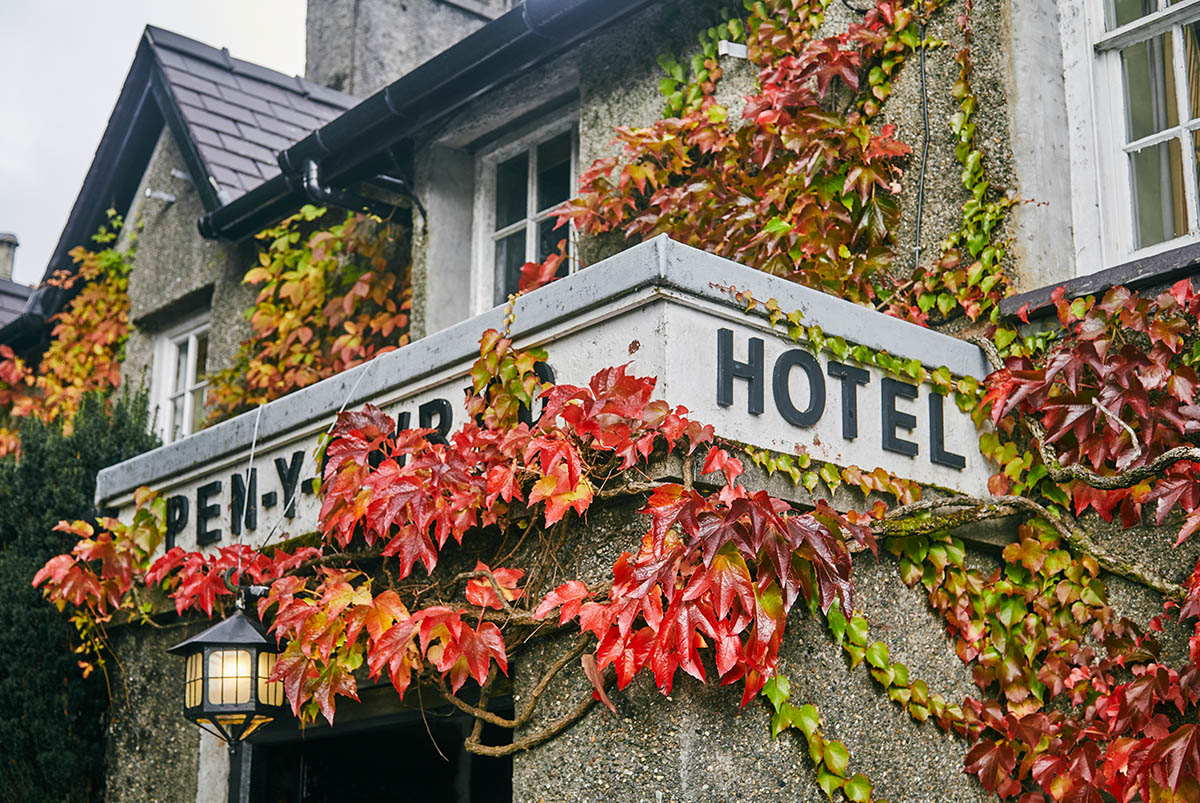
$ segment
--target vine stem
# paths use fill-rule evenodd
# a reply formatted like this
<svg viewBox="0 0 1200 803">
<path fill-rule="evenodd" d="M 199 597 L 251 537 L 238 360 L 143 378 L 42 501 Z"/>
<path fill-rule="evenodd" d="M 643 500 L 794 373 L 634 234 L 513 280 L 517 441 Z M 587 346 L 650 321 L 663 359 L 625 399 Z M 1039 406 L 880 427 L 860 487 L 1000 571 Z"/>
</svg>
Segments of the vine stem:
<svg viewBox="0 0 1200 803">
<path fill-rule="evenodd" d="M 515 616 L 516 612 L 509 603 L 505 596 L 502 588 L 492 572 L 487 570 L 474 570 L 456 575 L 451 582 L 458 582 L 465 579 L 487 579 L 490 583 L 502 607 L 503 611 Z"/>
<path fill-rule="evenodd" d="M 1131 487 L 1146 479 L 1158 476 L 1165 468 L 1184 460 L 1200 462 L 1200 448 L 1188 446 L 1175 447 L 1163 453 L 1148 463 L 1110 475 L 1100 475 L 1080 463 L 1063 467 L 1053 446 L 1047 442 L 1045 430 L 1040 421 L 1035 418 L 1024 416 L 1022 421 L 1028 429 L 1051 479 L 1060 484 L 1077 480 L 1099 490 L 1117 490 Z M 1004 364 L 996 347 L 988 338 L 971 336 L 964 339 L 982 348 L 994 370 L 1004 369 Z M 1140 448 L 1135 437 L 1134 444 L 1140 454 Z M 1129 426 L 1121 422 L 1128 430 Z"/>
<path fill-rule="evenodd" d="M 645 493 L 652 493 L 660 487 L 669 483 L 645 482 L 627 482 L 612 488 L 603 488 L 594 492 L 594 498 L 601 499 L 607 499 Z"/>
<path fill-rule="evenodd" d="M 472 731 L 464 742 L 465 750 L 475 754 L 496 757 L 505 756 L 529 749 L 556 736 L 582 718 L 597 701 L 591 694 L 566 714 L 548 726 L 515 739 L 508 745 L 486 745 L 481 742 L 482 724 L 486 722 L 501 727 L 515 730 L 527 724 L 554 677 L 564 668 L 583 653 L 589 643 L 588 634 L 581 634 L 571 649 L 563 653 L 544 673 L 515 717 L 509 720 L 485 709 L 495 677 L 494 666 L 481 689 L 480 704 L 475 706 L 465 702 L 447 689 L 443 680 L 439 679 L 439 687 L 446 700 L 459 710 L 475 719 Z M 610 685 L 616 674 L 608 671 L 604 678 L 604 687 Z"/>
<path fill-rule="evenodd" d="M 1165 580 L 1135 563 L 1123 560 L 1105 550 L 1084 533 L 1066 516 L 1059 517 L 1037 502 L 1025 497 L 1008 495 L 990 498 L 958 497 L 924 500 L 890 510 L 884 514 L 882 524 L 923 512 L 930 512 L 941 509 L 965 508 L 973 509 L 979 514 L 976 520 L 1008 516 L 1020 512 L 1030 513 L 1045 519 L 1074 550 L 1091 556 L 1107 571 L 1150 588 L 1172 599 L 1183 600 L 1184 592 L 1180 586 Z M 887 528 L 877 524 L 872 527 L 878 532 Z"/>
</svg>

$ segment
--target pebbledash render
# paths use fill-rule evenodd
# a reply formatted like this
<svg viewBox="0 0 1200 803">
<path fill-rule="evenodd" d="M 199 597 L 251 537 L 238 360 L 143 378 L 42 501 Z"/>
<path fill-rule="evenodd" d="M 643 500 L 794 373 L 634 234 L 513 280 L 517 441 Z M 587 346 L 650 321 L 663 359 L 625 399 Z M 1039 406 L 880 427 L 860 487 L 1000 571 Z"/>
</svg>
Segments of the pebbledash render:
<svg viewBox="0 0 1200 803">
<path fill-rule="evenodd" d="M 231 365 L 255 291 L 239 282 L 256 257 L 252 235 L 313 200 L 313 185 L 349 192 L 384 176 L 372 192 L 412 214 L 412 264 L 412 344 L 208 429 L 164 427 L 165 445 L 99 474 L 97 506 L 128 512 L 135 488 L 146 485 L 175 500 L 172 537 L 184 547 L 263 542 L 274 528 L 296 537 L 316 528 L 313 448 L 337 412 L 370 402 L 417 425 L 449 430 L 463 421 L 463 388 L 483 330 L 504 327 L 511 275 L 494 269 L 513 232 L 535 236 L 539 209 L 504 229 L 495 218 L 498 167 L 520 157 L 556 159 L 571 190 L 592 160 L 612 153 L 613 127 L 647 125 L 662 116 L 660 54 L 688 59 L 696 50 L 700 0 L 309 0 L 306 78 L 285 77 L 172 33 L 149 27 L 48 274 L 94 231 L 114 197 L 127 219 L 142 221 L 130 287 L 133 328 L 123 369 L 126 384 L 148 386 L 163 423 L 174 398 L 170 372 L 180 359 L 211 372 Z M 978 348 L 659 237 L 639 244 L 583 238 L 574 247 L 586 268 L 516 301 L 512 329 L 517 345 L 544 347 L 556 380 L 578 383 L 611 364 L 660 378 L 656 393 L 737 442 L 790 455 L 800 449 L 840 465 L 882 466 L 937 492 L 985 493 L 990 470 L 978 452 L 976 426 L 947 398 L 872 370 L 857 378 L 830 358 L 799 348 L 736 298 L 730 287 L 795 310 L 827 334 L 982 380 L 990 367 Z M 508 760 L 473 757 L 460 747 L 470 723 L 427 697 L 398 699 L 388 684 L 362 678 L 360 703 L 340 702 L 335 728 L 280 719 L 255 734 L 241 755 L 241 801 L 333 800 L 334 788 L 391 789 L 402 800 L 419 774 L 436 778 L 448 801 L 712 801 L 825 800 L 800 740 L 770 740 L 766 707 L 739 707 L 740 690 L 680 679 L 668 697 L 642 676 L 618 697 L 616 717 L 597 706 L 566 733 Z M 1129 226 L 1107 200 L 1115 168 L 1092 134 L 1096 126 L 1120 127 L 1079 90 L 1112 68 L 1103 38 L 1089 45 L 1100 0 L 1012 1 L 973 13 L 971 43 L 979 130 L 992 182 L 1035 202 L 1016 207 L 1009 232 L 1018 299 L 1037 308 L 1057 283 L 1081 292 L 1120 282 L 1151 288 L 1191 273 L 1196 246 L 1185 237 L 1170 248 L 1109 233 Z M 967 743 L 909 718 L 861 671 L 851 673 L 821 625 L 797 609 L 779 660 L 795 698 L 817 704 L 827 736 L 843 741 L 880 796 L 895 801 L 972 801 L 988 797 L 962 766 Z M 106 743 L 110 801 L 224 801 L 230 754 L 181 716 L 182 662 L 165 650 L 209 624 L 191 620 L 168 629 L 124 628 L 112 634 L 129 700 L 115 709 Z M 923 78 L 912 59 L 899 73 L 883 115 L 901 142 L 922 143 L 929 117 L 927 162 L 903 174 L 898 242 L 902 269 L 957 228 L 966 199 L 950 129 L 962 0 L 934 15 L 927 33 L 952 45 L 928 50 Z M 902 584 L 894 557 L 885 552 L 854 557 L 857 604 L 910 672 L 955 701 L 974 693 L 972 678 L 922 594 Z M 598 582 L 643 525 L 637 497 L 598 503 L 560 551 L 578 577 Z M 1161 541 L 1129 538 L 1098 523 L 1091 536 L 1111 551 L 1179 581 L 1188 564 Z M 960 528 L 973 567 L 994 568 L 1017 523 L 1005 520 Z M 720 97 L 736 118 L 757 74 L 733 46 L 723 49 Z M 1157 595 L 1117 576 L 1103 575 L 1115 610 L 1143 622 L 1161 609 Z M 558 654 L 552 641 L 523 653 L 509 668 L 516 702 Z M 536 723 L 554 718 L 591 688 L 579 668 L 558 675 Z M 21 320 L 0 329 L 0 343 L 27 344 L 56 301 L 39 290 Z M 742 483 L 804 506 L 815 497 L 750 464 Z M 824 32 L 834 35 L 860 19 L 849 2 L 828 4 Z M 471 542 L 445 562 L 469 570 L 476 558 Z M 651 467 L 662 478 L 683 474 L 674 457 Z M 253 447 L 251 494 L 242 482 Z M 188 390 L 201 388 L 204 371 L 193 371 Z"/>
</svg>

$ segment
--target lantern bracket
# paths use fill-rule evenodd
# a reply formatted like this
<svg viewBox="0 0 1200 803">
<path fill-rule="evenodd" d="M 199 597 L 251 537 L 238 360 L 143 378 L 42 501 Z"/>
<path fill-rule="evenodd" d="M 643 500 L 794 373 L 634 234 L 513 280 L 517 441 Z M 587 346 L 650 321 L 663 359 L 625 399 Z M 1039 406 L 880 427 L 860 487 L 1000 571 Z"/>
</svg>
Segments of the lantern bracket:
<svg viewBox="0 0 1200 803">
<path fill-rule="evenodd" d="M 222 573 L 222 579 L 227 589 L 235 595 L 235 604 L 239 610 L 244 610 L 250 598 L 266 596 L 270 590 L 268 586 L 248 583 L 244 582 L 246 578 L 243 574 L 236 585 L 232 580 L 234 567 L 228 567 Z"/>
</svg>

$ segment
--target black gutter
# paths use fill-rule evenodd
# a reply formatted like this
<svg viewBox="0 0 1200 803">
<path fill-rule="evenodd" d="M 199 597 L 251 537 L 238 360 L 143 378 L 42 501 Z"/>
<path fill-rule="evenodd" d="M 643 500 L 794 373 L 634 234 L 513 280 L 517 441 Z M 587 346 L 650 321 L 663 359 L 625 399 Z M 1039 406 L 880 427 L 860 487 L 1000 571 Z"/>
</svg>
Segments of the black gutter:
<svg viewBox="0 0 1200 803">
<path fill-rule="evenodd" d="M 297 208 L 306 199 L 301 180 L 308 161 L 317 161 L 328 184 L 344 186 L 395 169 L 394 149 L 419 130 L 452 114 L 476 98 L 564 52 L 606 26 L 649 4 L 653 0 L 528 0 L 484 26 L 276 156 L 286 181 L 270 181 L 200 218 L 198 225 L 204 238 L 238 240 L 264 228 Z"/>
<path fill-rule="evenodd" d="M 324 183 L 320 166 L 315 160 L 311 160 L 304 166 L 303 185 L 308 198 L 317 204 L 338 206 L 342 208 L 375 215 L 385 219 L 389 218 L 397 212 L 396 207 L 361 196 L 333 188 Z"/>
</svg>

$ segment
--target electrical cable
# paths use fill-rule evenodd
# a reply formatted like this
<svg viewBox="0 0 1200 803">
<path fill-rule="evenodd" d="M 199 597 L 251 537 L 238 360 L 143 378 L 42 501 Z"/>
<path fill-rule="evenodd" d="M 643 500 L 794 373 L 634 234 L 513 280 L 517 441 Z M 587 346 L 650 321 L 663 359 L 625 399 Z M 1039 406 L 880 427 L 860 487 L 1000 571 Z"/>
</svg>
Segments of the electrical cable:
<svg viewBox="0 0 1200 803">
<path fill-rule="evenodd" d="M 246 510 L 249 506 L 251 489 L 250 480 L 256 448 L 261 413 L 263 405 L 259 404 L 256 411 L 249 456 L 243 478 L 243 502 L 242 509 L 239 515 L 238 539 L 237 572 L 240 585 L 242 569 L 242 552 L 240 548 L 242 544 Z M 244 605 L 244 601 L 239 594 L 236 603 L 239 608 Z"/>
<path fill-rule="evenodd" d="M 349 402 L 353 397 L 362 381 L 375 365 L 375 360 L 373 359 L 364 365 L 358 376 L 347 394 L 329 426 L 326 430 L 323 437 L 328 438 L 336 424 L 338 416 L 344 411 Z M 266 547 L 283 521 L 293 509 L 300 490 L 296 489 L 293 493 L 291 498 L 287 500 L 283 512 L 277 519 L 268 533 L 262 544 L 258 547 L 260 550 Z"/>
</svg>

